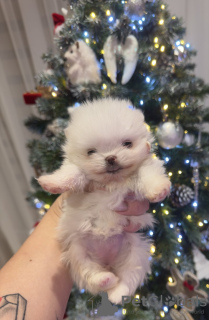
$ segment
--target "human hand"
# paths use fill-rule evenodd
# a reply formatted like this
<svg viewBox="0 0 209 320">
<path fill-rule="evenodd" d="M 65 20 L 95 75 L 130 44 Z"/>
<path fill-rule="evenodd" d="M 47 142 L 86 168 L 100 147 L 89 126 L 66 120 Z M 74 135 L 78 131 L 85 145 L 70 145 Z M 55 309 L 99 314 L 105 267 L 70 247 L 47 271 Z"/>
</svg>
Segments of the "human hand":
<svg viewBox="0 0 209 320">
<path fill-rule="evenodd" d="M 144 214 L 149 208 L 149 202 L 146 200 L 140 201 L 136 200 L 133 193 L 129 193 L 121 204 L 121 205 L 117 207 L 115 211 L 119 214 L 127 216 L 139 216 Z M 140 224 L 134 224 L 131 220 L 127 219 L 129 223 L 128 225 L 124 227 L 124 231 L 128 232 L 133 233 L 139 230 L 141 226 Z"/>
<path fill-rule="evenodd" d="M 122 204 L 114 210 L 118 213 L 125 216 L 139 216 L 144 214 L 149 208 L 149 202 L 146 200 L 140 201 L 136 200 L 132 193 L 129 193 Z M 70 192 L 65 192 L 59 196 L 53 204 L 50 209 L 50 215 L 54 216 L 56 218 L 54 219 L 59 219 L 62 213 L 62 209 L 64 200 L 70 197 Z M 128 218 L 129 223 L 128 225 L 124 227 L 124 231 L 128 232 L 133 233 L 139 230 L 141 226 L 140 224 L 133 224 Z"/>
</svg>

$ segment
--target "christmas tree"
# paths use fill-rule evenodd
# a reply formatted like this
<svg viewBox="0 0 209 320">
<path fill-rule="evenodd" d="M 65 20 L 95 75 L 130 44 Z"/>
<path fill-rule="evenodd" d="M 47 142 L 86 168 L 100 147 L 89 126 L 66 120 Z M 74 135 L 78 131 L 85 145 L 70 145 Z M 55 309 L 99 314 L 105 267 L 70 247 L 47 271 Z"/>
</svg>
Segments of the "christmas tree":
<svg viewBox="0 0 209 320">
<path fill-rule="evenodd" d="M 40 134 L 40 138 L 29 141 L 30 161 L 37 176 L 31 180 L 34 192 L 29 194 L 28 198 L 42 216 L 57 197 L 43 191 L 35 179 L 43 173 L 49 173 L 60 167 L 63 160 L 61 147 L 65 140 L 64 131 L 70 117 L 70 111 L 85 101 L 109 96 L 129 99 L 134 107 L 142 110 L 150 130 L 156 138 L 153 146 L 156 156 L 164 160 L 167 172 L 172 183 L 171 197 L 160 203 L 152 204 L 150 209 L 158 223 L 153 230 L 148 230 L 145 235 L 154 241 L 151 251 L 152 272 L 147 281 L 136 293 L 132 300 L 126 301 L 115 315 L 105 319 L 121 317 L 125 319 L 208 319 L 209 313 L 206 300 L 209 289 L 209 272 L 207 268 L 209 261 L 209 230 L 208 226 L 209 216 L 208 210 L 209 166 L 208 162 L 209 144 L 209 135 L 204 129 L 203 124 L 209 121 L 209 112 L 204 106 L 203 100 L 209 92 L 209 86 L 194 75 L 195 65 L 190 61 L 196 52 L 183 39 L 185 32 L 181 19 L 171 15 L 166 4 L 159 0 L 148 1 L 138 0 L 121 1 L 111 0 L 70 0 L 64 3 L 67 9 L 63 10 L 65 17 L 54 13 L 57 53 L 47 53 L 42 56 L 47 69 L 37 76 L 37 93 L 25 94 L 25 100 L 32 104 L 37 96 L 36 105 L 39 114 L 26 120 L 26 126 L 34 132 Z M 92 300 L 90 294 L 74 289 L 70 298 L 68 312 L 71 319 L 86 319 L 90 317 L 100 318 L 97 314 L 101 297 L 96 297 Z M 181 292 L 183 301 L 176 298 Z M 190 299 L 195 296 L 196 302 Z M 206 267 L 202 266 L 203 260 Z"/>
</svg>

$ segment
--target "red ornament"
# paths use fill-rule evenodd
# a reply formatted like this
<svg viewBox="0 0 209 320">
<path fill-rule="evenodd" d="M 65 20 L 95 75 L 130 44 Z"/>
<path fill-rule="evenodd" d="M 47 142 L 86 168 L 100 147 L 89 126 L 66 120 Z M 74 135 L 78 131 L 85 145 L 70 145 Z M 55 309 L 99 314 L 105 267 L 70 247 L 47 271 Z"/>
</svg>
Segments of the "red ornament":
<svg viewBox="0 0 209 320">
<path fill-rule="evenodd" d="M 65 17 L 62 15 L 56 13 L 52 13 L 52 16 L 54 24 L 54 34 L 56 29 L 56 28 L 61 25 L 65 22 Z"/>
<path fill-rule="evenodd" d="M 186 281 L 183 282 L 184 287 L 188 288 L 191 292 L 192 291 L 194 290 L 194 286 L 191 285 Z"/>
<path fill-rule="evenodd" d="M 25 104 L 35 104 L 36 99 L 42 96 L 42 94 L 37 92 L 27 92 L 23 94 L 23 99 L 24 97 Z"/>
</svg>

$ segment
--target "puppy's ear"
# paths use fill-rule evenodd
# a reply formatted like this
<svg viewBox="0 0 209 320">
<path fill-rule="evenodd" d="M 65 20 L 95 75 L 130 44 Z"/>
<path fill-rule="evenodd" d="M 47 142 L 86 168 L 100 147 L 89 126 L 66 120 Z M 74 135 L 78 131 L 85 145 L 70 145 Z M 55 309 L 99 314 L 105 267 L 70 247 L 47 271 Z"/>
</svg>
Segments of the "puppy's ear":
<svg viewBox="0 0 209 320">
<path fill-rule="evenodd" d="M 147 148 L 148 153 L 150 153 L 151 147 L 150 141 L 149 143 L 148 141 L 146 142 Z"/>
<path fill-rule="evenodd" d="M 60 169 L 49 175 L 45 175 L 40 177 L 38 181 L 44 190 L 51 193 L 55 194 L 59 194 L 70 190 L 73 192 L 76 192 L 83 191 L 87 183 L 87 179 L 86 179 L 84 174 L 80 171 L 78 167 L 72 164 L 63 164 Z"/>
</svg>

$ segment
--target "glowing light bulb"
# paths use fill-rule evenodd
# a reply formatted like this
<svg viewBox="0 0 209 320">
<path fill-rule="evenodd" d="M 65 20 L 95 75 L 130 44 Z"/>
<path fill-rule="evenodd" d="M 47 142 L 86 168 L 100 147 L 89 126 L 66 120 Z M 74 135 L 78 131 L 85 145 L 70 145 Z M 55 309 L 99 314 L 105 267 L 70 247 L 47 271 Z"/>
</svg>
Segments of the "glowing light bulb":
<svg viewBox="0 0 209 320">
<path fill-rule="evenodd" d="M 180 44 L 180 40 L 176 41 L 176 46 L 179 46 Z"/>
<path fill-rule="evenodd" d="M 169 157 L 166 157 L 165 160 L 167 163 L 171 160 L 170 159 Z"/>
<path fill-rule="evenodd" d="M 182 40 L 179 42 L 183 45 L 186 43 L 184 42 L 186 41 Z"/>
<path fill-rule="evenodd" d="M 108 20 L 110 21 L 108 22 L 113 22 L 114 19 L 111 15 Z"/>
<path fill-rule="evenodd" d="M 163 307 L 164 312 L 168 313 L 166 312 L 168 312 L 168 307 L 166 306 Z"/>
<path fill-rule="evenodd" d="M 189 132 L 186 130 L 183 132 L 186 134 Z"/>
<path fill-rule="evenodd" d="M 152 66 L 156 66 L 157 62 L 156 58 L 155 60 L 154 58 L 151 63 Z"/>
<path fill-rule="evenodd" d="M 185 160 L 185 163 L 188 164 L 190 163 L 190 160 L 186 159 L 188 160 Z"/>
<path fill-rule="evenodd" d="M 178 46 L 179 51 L 183 53 L 184 51 L 184 47 L 180 45 L 181 46 Z"/>
<path fill-rule="evenodd" d="M 191 214 L 190 216 L 189 214 L 187 217 L 188 220 L 191 220 L 192 218 Z"/>
<path fill-rule="evenodd" d="M 88 45 L 90 42 L 90 41 L 87 37 L 87 39 L 85 39 L 85 41 Z"/>
<path fill-rule="evenodd" d="M 174 20 L 177 18 L 174 16 L 171 18 Z"/>
<path fill-rule="evenodd" d="M 165 316 L 165 312 L 164 311 L 160 311 L 160 315 L 163 319 Z"/>
<path fill-rule="evenodd" d="M 155 44 L 155 48 L 159 49 L 157 48 L 159 48 L 159 44 Z"/>
<path fill-rule="evenodd" d="M 167 210 L 166 210 L 163 212 L 167 215 L 169 215 L 169 211 Z"/>
<path fill-rule="evenodd" d="M 171 277 L 168 278 L 169 283 L 173 283 L 173 278 Z"/>
<path fill-rule="evenodd" d="M 159 21 L 159 25 L 164 25 L 164 19 L 160 19 Z"/>
<path fill-rule="evenodd" d="M 146 82 L 149 83 L 150 83 L 150 79 L 151 81 L 150 77 L 146 77 Z"/>
<path fill-rule="evenodd" d="M 174 261 L 177 265 L 179 263 L 179 259 L 177 258 L 175 258 Z"/>
<path fill-rule="evenodd" d="M 153 213 L 156 213 L 156 210 L 153 210 Z"/>
<path fill-rule="evenodd" d="M 186 45 L 186 48 L 190 48 L 190 44 L 188 42 Z"/>
<path fill-rule="evenodd" d="M 158 43 L 158 39 L 159 41 L 158 37 L 155 37 L 154 39 L 154 43 Z"/>
<path fill-rule="evenodd" d="M 194 206 L 192 207 L 198 207 L 198 202 L 196 201 L 194 201 L 192 205 Z"/>
<path fill-rule="evenodd" d="M 198 226 L 202 227 L 204 225 L 203 222 L 200 221 L 198 224 Z"/>
<path fill-rule="evenodd" d="M 139 20 L 138 22 L 141 26 L 142 24 L 142 20 Z"/>
<path fill-rule="evenodd" d="M 50 207 L 50 205 L 49 204 L 45 204 L 44 207 L 47 211 Z"/>
<path fill-rule="evenodd" d="M 163 5 L 165 4 L 161 5 L 161 9 L 164 10 L 165 9 L 165 5 Z"/>
<path fill-rule="evenodd" d="M 177 256 L 181 256 L 181 252 L 179 250 L 177 253 Z"/>
<path fill-rule="evenodd" d="M 165 46 L 161 46 L 160 51 L 163 52 L 165 51 Z"/>
<path fill-rule="evenodd" d="M 151 235 L 152 237 L 154 233 L 151 229 L 149 232 L 150 237 Z"/>
<path fill-rule="evenodd" d="M 84 33 L 85 38 L 86 37 L 90 36 L 89 35 L 89 34 L 86 30 Z"/>
<path fill-rule="evenodd" d="M 123 309 L 122 312 L 123 315 L 125 315 L 127 311 L 126 309 Z"/>
<path fill-rule="evenodd" d="M 55 92 L 53 92 L 51 93 L 53 97 L 57 97 L 57 93 Z"/>
<path fill-rule="evenodd" d="M 100 51 L 102 55 L 103 53 L 104 55 L 104 50 L 103 49 Z"/>
<path fill-rule="evenodd" d="M 140 105 L 143 105 L 144 103 L 144 101 L 142 100 L 140 100 Z"/>
<path fill-rule="evenodd" d="M 186 105 L 183 101 L 181 104 L 181 108 L 185 108 L 186 106 Z"/>
<path fill-rule="evenodd" d="M 104 83 L 102 86 L 102 87 L 105 91 L 107 89 L 107 85 Z"/>
<path fill-rule="evenodd" d="M 138 294 L 136 294 L 135 297 L 136 299 L 140 299 L 140 295 Z"/>
<path fill-rule="evenodd" d="M 154 254 L 156 250 L 155 246 L 153 244 L 150 249 L 150 252 Z"/>
<path fill-rule="evenodd" d="M 106 13 L 107 16 L 110 16 L 111 15 L 111 11 L 109 10 L 107 10 Z"/>
<path fill-rule="evenodd" d="M 164 110 L 167 110 L 168 108 L 168 104 L 165 104 L 163 107 Z"/>
<path fill-rule="evenodd" d="M 182 174 L 182 171 L 180 170 L 179 169 L 178 174 Z"/>
<path fill-rule="evenodd" d="M 169 172 L 168 175 L 169 176 L 171 177 L 173 174 L 172 172 Z"/>
<path fill-rule="evenodd" d="M 145 21 L 146 20 L 145 17 L 142 17 L 142 21 Z"/>
<path fill-rule="evenodd" d="M 178 238 L 178 242 L 181 243 L 182 241 L 182 239 L 180 238 Z"/>
<path fill-rule="evenodd" d="M 95 19 L 96 18 L 96 14 L 93 12 L 90 14 L 91 18 Z"/>
<path fill-rule="evenodd" d="M 209 290 L 209 284 L 206 284 L 206 288 L 208 288 Z"/>
<path fill-rule="evenodd" d="M 175 303 L 174 308 L 177 309 L 178 307 L 177 303 L 176 305 Z"/>
<path fill-rule="evenodd" d="M 175 227 L 173 226 L 175 225 L 171 224 L 168 226 L 172 229 Z"/>
</svg>

